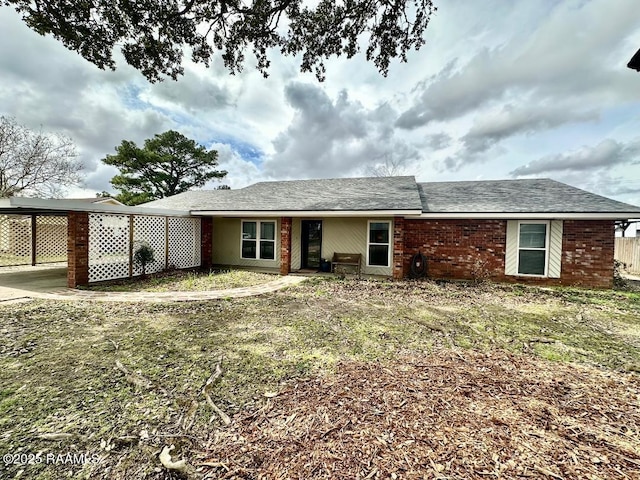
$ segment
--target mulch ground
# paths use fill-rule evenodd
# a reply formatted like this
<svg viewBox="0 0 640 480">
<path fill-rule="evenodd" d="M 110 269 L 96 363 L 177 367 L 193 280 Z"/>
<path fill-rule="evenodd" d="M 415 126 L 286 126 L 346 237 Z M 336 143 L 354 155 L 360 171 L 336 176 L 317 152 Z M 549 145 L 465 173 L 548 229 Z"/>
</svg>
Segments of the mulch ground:
<svg viewBox="0 0 640 480">
<path fill-rule="evenodd" d="M 237 416 L 229 428 L 218 431 L 200 458 L 200 469 L 206 478 L 253 479 L 452 479 L 486 478 L 517 479 L 535 478 L 564 479 L 640 479 L 640 377 L 587 367 L 556 363 L 501 351 L 486 353 L 464 350 L 444 350 L 426 357 L 403 358 L 386 364 L 350 362 L 339 364 L 335 373 L 292 383 L 258 408 Z"/>
</svg>

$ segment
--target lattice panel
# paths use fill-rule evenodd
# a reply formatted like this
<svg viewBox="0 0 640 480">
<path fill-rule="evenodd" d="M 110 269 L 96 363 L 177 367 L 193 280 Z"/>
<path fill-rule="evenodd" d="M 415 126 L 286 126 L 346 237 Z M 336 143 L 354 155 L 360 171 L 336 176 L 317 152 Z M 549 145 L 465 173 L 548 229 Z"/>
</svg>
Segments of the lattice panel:
<svg viewBox="0 0 640 480">
<path fill-rule="evenodd" d="M 129 276 L 129 252 L 130 238 L 129 215 L 99 214 L 90 213 L 89 218 L 89 282 L 115 279 Z"/>
<path fill-rule="evenodd" d="M 178 268 L 187 268 L 201 266 L 201 222 L 199 218 L 169 217 L 169 247 L 168 266 Z"/>
<path fill-rule="evenodd" d="M 32 261 L 31 238 L 31 217 L 22 215 L 0 215 L 0 266 L 17 265 L 30 265 Z"/>
<path fill-rule="evenodd" d="M 62 262 L 67 260 L 67 216 L 36 216 L 36 263 L 41 263 Z"/>
<path fill-rule="evenodd" d="M 166 232 L 165 217 L 149 216 L 134 216 L 133 241 L 133 245 L 134 253 L 143 242 L 148 244 L 154 251 L 154 261 L 146 266 L 146 274 L 153 273 L 163 270 L 165 266 L 166 238 Z M 133 275 L 142 275 L 142 267 L 134 262 L 133 269 Z"/>
</svg>

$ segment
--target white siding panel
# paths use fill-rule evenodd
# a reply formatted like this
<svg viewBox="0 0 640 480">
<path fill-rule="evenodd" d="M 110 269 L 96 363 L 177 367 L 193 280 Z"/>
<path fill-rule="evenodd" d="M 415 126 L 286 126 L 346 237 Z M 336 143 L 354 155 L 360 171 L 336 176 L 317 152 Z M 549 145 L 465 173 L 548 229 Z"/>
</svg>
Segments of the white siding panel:
<svg viewBox="0 0 640 480">
<path fill-rule="evenodd" d="M 555 220 L 551 222 L 550 231 L 549 254 L 548 276 L 551 278 L 560 278 L 561 274 L 562 245 L 563 227 L 563 220 Z"/>
<path fill-rule="evenodd" d="M 506 246 L 505 267 L 505 275 L 517 275 L 518 261 L 518 253 L 517 249 L 518 239 L 518 220 L 508 220 L 507 223 Z"/>
</svg>

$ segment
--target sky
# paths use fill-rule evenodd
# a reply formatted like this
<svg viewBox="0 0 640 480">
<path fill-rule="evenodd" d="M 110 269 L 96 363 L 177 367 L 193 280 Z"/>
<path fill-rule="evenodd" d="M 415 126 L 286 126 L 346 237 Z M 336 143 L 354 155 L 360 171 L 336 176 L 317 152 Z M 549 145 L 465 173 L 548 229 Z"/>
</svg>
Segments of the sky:
<svg viewBox="0 0 640 480">
<path fill-rule="evenodd" d="M 320 84 L 312 73 L 299 73 L 300 58 L 271 55 L 270 78 L 264 79 L 249 60 L 241 74 L 229 75 L 218 57 L 210 68 L 187 62 L 183 78 L 152 84 L 122 60 L 115 71 L 102 71 L 50 37 L 42 37 L 29 29 L 11 7 L 0 7 L 0 115 L 11 116 L 29 128 L 68 135 L 74 140 L 85 169 L 83 186 L 67 191 L 70 197 L 92 196 L 103 190 L 114 192 L 108 181 L 118 172 L 100 161 L 125 139 L 142 145 L 144 140 L 171 128 L 219 152 L 220 168 L 229 171 L 224 183 L 236 189 L 259 181 L 368 176 L 375 167 L 392 163 L 401 165 L 398 173 L 415 176 L 418 181 L 438 181 L 525 178 L 551 178 L 628 203 L 640 205 L 640 74 L 625 66 L 640 46 L 637 0 L 579 0 L 514 2 L 510 0 L 433 0 L 438 9 L 427 28 L 424 47 L 409 54 L 407 63 L 393 61 L 386 79 L 360 55 L 349 60 L 343 58 L 328 60 L 326 80 Z"/>
</svg>

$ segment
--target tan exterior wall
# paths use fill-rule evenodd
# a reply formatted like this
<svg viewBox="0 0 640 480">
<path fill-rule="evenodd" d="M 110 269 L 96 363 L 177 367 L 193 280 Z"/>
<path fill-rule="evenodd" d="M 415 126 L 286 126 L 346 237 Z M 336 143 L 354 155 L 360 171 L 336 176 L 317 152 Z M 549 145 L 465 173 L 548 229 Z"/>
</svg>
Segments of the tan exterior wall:
<svg viewBox="0 0 640 480">
<path fill-rule="evenodd" d="M 280 256 L 280 241 L 279 237 L 280 227 L 280 223 L 279 219 L 231 218 L 213 218 L 213 264 L 222 265 L 233 265 L 250 267 L 269 268 L 279 268 Z M 276 220 L 276 239 L 275 248 L 276 256 L 275 260 L 258 260 L 242 259 L 240 254 L 241 244 L 241 220 Z"/>
<path fill-rule="evenodd" d="M 321 218 L 323 231 L 321 257 L 330 260 L 335 252 L 342 253 L 360 253 L 362 257 L 362 274 L 392 276 L 391 262 L 389 267 L 370 267 L 366 266 L 367 250 L 368 220 L 391 221 L 390 241 L 392 242 L 393 224 L 392 219 L 380 219 L 364 218 Z M 277 234 L 276 243 L 276 261 L 262 260 L 250 260 L 240 258 L 241 233 L 241 220 L 261 220 L 252 218 L 213 218 L 213 264 L 265 268 L 278 268 L 280 259 L 280 240 Z M 301 218 L 294 218 L 292 224 L 291 271 L 299 270 L 301 266 Z M 280 220 L 276 219 L 276 232 L 280 232 Z M 317 216 L 303 219 L 318 220 Z M 394 249 L 391 243 L 390 250 Z"/>
<path fill-rule="evenodd" d="M 362 257 L 362 274 L 392 276 L 391 258 L 389 267 L 370 267 L 366 265 L 367 251 L 368 221 L 391 221 L 390 240 L 390 252 L 393 248 L 393 221 L 389 219 L 361 218 L 322 218 L 322 245 L 321 256 L 330 261 L 334 253 L 360 253 Z M 292 270 L 300 269 L 301 260 L 301 221 L 306 219 L 295 218 L 293 222 L 292 247 Z M 319 220 L 311 217 L 307 220 Z"/>
<path fill-rule="evenodd" d="M 301 219 L 297 218 L 294 218 L 292 224 L 292 230 L 291 261 L 291 270 L 295 271 L 301 268 Z"/>
</svg>

